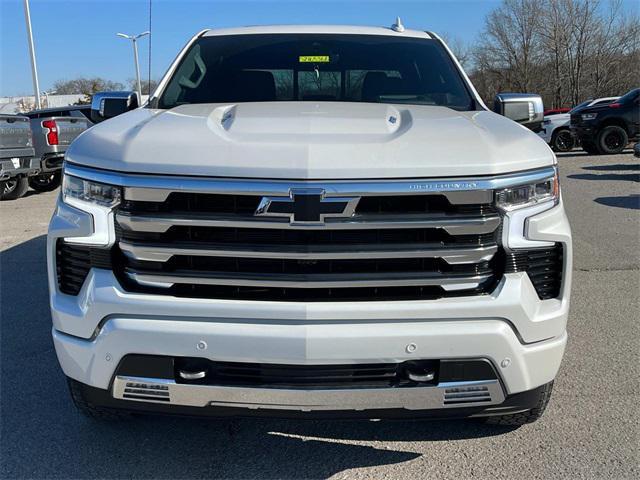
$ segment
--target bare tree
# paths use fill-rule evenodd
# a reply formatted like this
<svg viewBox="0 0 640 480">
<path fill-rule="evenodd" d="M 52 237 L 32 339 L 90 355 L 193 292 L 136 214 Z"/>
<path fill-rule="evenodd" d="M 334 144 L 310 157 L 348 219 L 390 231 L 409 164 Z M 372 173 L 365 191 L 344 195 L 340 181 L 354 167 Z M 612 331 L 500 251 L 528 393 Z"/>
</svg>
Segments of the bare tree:
<svg viewBox="0 0 640 480">
<path fill-rule="evenodd" d="M 489 14 L 486 20 L 486 25 L 480 45 L 482 60 L 486 67 L 495 72 L 502 72 L 506 81 L 518 91 L 523 92 L 529 91 L 532 85 L 540 49 L 539 28 L 542 4 L 539 0 L 504 0 L 501 6 Z"/>
<path fill-rule="evenodd" d="M 589 39 L 592 31 L 597 22 L 597 9 L 599 6 L 599 0 L 560 0 L 564 7 L 566 14 L 572 19 L 567 32 L 567 39 L 564 45 L 566 60 L 567 79 L 569 84 L 570 98 L 573 104 L 577 104 L 581 101 L 582 93 L 582 83 L 585 64 L 589 53 Z"/>
<path fill-rule="evenodd" d="M 604 96 L 621 84 L 632 84 L 640 79 L 640 68 L 638 61 L 640 49 L 640 23 L 637 16 L 623 14 L 620 0 L 611 1 L 608 14 L 601 19 L 594 28 L 592 34 L 593 43 L 587 61 L 587 67 L 589 88 L 595 96 Z M 637 68 L 628 68 L 628 65 L 635 66 Z"/>
<path fill-rule="evenodd" d="M 544 16 L 539 33 L 541 37 L 541 47 L 545 50 L 547 60 L 551 65 L 551 70 L 552 74 L 549 79 L 551 86 L 552 107 L 561 107 L 567 102 L 565 87 L 567 78 L 566 65 L 566 54 L 567 32 L 570 28 L 571 18 L 567 16 L 567 13 L 563 7 L 567 2 L 551 1 L 545 4 Z"/>
<path fill-rule="evenodd" d="M 141 83 L 142 95 L 149 95 L 154 92 L 158 84 L 158 82 L 152 79 L 151 81 L 143 79 L 141 79 Z M 130 77 L 127 81 L 130 90 L 137 91 L 137 84 L 136 79 Z"/>
<path fill-rule="evenodd" d="M 546 105 L 557 107 L 576 104 L 588 98 L 619 95 L 636 86 L 640 77 L 640 22 L 637 15 L 623 11 L 621 0 L 610 0 L 607 4 L 597 0 L 541 0 L 537 2 L 526 0 L 504 0 L 501 5 L 487 16 L 485 30 L 477 48 L 473 51 L 474 69 L 471 76 L 484 99 L 489 99 L 499 91 L 516 91 L 542 94 Z"/>
<path fill-rule="evenodd" d="M 447 45 L 452 52 L 458 60 L 461 65 L 465 70 L 471 66 L 472 60 L 472 52 L 468 45 L 460 38 L 456 36 L 452 35 L 447 32 L 444 32 L 440 35 Z"/>
<path fill-rule="evenodd" d="M 79 94 L 90 95 L 98 91 L 123 90 L 124 87 L 122 83 L 112 81 L 99 77 L 88 78 L 84 77 L 79 77 L 71 80 L 59 80 L 54 83 L 53 88 L 57 94 Z"/>
</svg>

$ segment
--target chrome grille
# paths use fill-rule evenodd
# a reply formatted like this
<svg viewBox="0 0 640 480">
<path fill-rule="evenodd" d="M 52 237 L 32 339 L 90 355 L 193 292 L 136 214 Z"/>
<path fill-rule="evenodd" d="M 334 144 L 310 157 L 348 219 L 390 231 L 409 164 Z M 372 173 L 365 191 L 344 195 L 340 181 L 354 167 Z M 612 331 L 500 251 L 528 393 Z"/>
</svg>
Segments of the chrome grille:
<svg viewBox="0 0 640 480">
<path fill-rule="evenodd" d="M 292 188 L 300 189 L 309 184 L 267 183 L 254 182 L 244 191 L 173 191 L 145 188 L 125 188 L 125 200 L 116 211 L 116 230 L 119 252 L 114 268 L 126 289 L 177 296 L 282 301 L 322 301 L 424 299 L 491 293 L 502 274 L 504 257 L 499 242 L 501 218 L 492 205 L 493 193 L 490 189 L 451 191 L 412 191 L 406 184 L 355 183 L 350 191 L 342 184 L 311 182 L 315 190 L 321 189 L 329 202 L 333 198 L 345 199 L 355 210 L 348 216 L 328 216 L 320 222 L 296 223 L 295 217 L 261 216 L 254 214 L 264 197 L 286 199 Z"/>
</svg>

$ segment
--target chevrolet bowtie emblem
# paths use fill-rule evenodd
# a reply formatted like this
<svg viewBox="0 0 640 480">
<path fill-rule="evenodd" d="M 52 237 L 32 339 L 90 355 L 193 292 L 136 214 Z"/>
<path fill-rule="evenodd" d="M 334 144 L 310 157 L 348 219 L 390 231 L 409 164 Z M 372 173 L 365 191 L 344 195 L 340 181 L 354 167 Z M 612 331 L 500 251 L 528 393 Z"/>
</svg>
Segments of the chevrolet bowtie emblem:
<svg viewBox="0 0 640 480">
<path fill-rule="evenodd" d="M 255 216 L 287 217 L 291 224 L 323 224 L 326 218 L 333 217 L 349 217 L 353 216 L 359 197 L 325 197 L 324 189 L 309 189 L 291 189 L 288 197 L 263 197 L 255 212 Z"/>
</svg>

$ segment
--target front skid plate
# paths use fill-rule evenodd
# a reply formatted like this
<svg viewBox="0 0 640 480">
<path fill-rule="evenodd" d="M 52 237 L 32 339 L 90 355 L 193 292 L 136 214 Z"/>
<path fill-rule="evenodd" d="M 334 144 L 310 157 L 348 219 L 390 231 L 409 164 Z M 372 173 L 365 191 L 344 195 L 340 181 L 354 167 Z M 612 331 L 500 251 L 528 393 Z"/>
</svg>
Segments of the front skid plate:
<svg viewBox="0 0 640 480">
<path fill-rule="evenodd" d="M 178 384 L 174 380 L 154 378 L 115 376 L 112 393 L 115 399 L 161 404 L 200 407 L 210 406 L 303 411 L 312 411 L 394 409 L 419 410 L 495 405 L 502 403 L 505 399 L 504 393 L 498 380 L 487 380 L 463 382 L 447 382 L 432 386 L 424 386 L 385 388 L 297 389 L 232 387 L 195 384 Z"/>
</svg>

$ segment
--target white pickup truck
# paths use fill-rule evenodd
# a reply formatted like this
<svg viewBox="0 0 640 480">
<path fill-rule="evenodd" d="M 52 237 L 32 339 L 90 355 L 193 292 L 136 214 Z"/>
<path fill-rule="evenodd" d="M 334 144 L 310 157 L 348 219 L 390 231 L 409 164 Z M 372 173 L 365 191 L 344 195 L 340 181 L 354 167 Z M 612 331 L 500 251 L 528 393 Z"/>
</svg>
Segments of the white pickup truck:
<svg viewBox="0 0 640 480">
<path fill-rule="evenodd" d="M 452 53 L 434 33 L 406 30 L 398 23 L 391 28 L 323 26 L 272 26 L 203 31 L 186 44 L 147 104 L 138 109 L 135 96 L 96 95 L 93 106 L 96 118 L 105 120 L 80 135 L 67 150 L 62 191 L 48 233 L 48 269 L 55 349 L 77 408 L 94 417 L 108 417 L 140 412 L 210 415 L 257 415 L 369 417 L 485 417 L 490 423 L 519 425 L 538 419 L 546 407 L 565 347 L 571 276 L 571 233 L 560 195 L 556 159 L 550 148 L 532 131 L 487 109 Z M 524 97 L 499 97 L 497 109 L 526 121 L 542 107 Z"/>
</svg>

